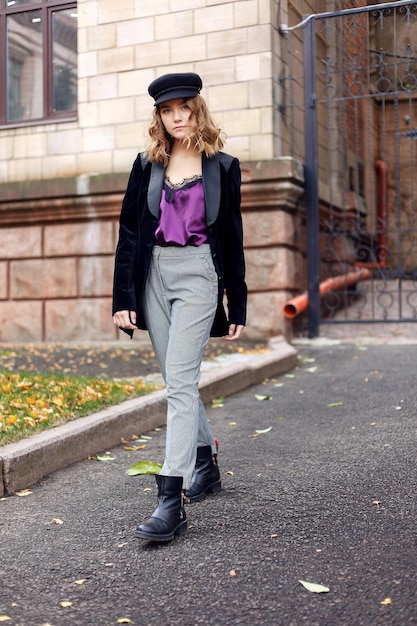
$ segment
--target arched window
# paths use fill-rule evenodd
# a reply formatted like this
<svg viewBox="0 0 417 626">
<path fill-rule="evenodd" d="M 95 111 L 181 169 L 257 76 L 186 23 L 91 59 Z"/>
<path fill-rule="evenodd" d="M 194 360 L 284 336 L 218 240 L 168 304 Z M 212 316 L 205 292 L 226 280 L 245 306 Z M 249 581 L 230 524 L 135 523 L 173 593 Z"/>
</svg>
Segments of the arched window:
<svg viewBox="0 0 417 626">
<path fill-rule="evenodd" d="M 77 3 L 60 0 L 0 0 L 0 84 L 6 87 L 0 89 L 0 125 L 23 125 L 77 118 Z"/>
</svg>

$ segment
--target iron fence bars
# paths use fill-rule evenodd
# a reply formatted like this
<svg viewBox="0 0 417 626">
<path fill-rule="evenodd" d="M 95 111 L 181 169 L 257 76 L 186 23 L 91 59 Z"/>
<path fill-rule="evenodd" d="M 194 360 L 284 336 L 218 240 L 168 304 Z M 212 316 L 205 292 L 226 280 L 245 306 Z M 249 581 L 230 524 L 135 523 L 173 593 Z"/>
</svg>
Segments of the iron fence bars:
<svg viewBox="0 0 417 626">
<path fill-rule="evenodd" d="M 417 171 L 417 0 L 404 0 L 305 16 L 299 24 L 279 27 L 285 38 L 286 74 L 279 79 L 279 113 L 286 123 L 281 126 L 288 131 L 283 143 L 294 157 L 303 159 L 305 164 L 305 199 L 308 308 L 308 332 L 310 337 L 317 336 L 320 323 L 417 321 Z M 360 282 L 351 282 L 351 276 L 361 276 Z M 304 133 L 304 143 L 300 145 L 299 136 Z M 327 287 L 334 278 L 334 290 Z M 320 288 L 326 281 L 326 291 Z"/>
</svg>

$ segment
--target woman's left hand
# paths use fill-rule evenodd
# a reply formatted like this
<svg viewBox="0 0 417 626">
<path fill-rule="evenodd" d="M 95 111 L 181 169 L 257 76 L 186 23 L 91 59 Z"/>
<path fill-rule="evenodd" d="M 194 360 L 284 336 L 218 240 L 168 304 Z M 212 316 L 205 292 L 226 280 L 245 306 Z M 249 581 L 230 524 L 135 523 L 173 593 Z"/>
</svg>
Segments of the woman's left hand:
<svg viewBox="0 0 417 626">
<path fill-rule="evenodd" d="M 230 341 L 235 340 L 239 338 L 245 326 L 236 324 L 231 324 L 229 327 L 229 331 L 227 335 L 223 337 L 226 341 Z"/>
</svg>

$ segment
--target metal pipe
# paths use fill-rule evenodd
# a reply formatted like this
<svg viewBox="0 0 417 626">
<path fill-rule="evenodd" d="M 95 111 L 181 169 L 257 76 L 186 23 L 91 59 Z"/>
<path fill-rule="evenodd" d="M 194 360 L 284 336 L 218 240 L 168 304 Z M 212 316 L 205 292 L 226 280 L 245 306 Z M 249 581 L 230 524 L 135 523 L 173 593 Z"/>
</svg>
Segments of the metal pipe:
<svg viewBox="0 0 417 626">
<path fill-rule="evenodd" d="M 371 271 L 367 268 L 358 268 L 357 271 L 344 274 L 329 278 L 320 283 L 319 288 L 320 298 L 323 298 L 327 293 L 351 286 L 362 280 L 366 280 L 371 278 Z M 308 308 L 308 290 L 288 301 L 284 307 L 284 314 L 286 318 L 293 319 Z"/>
</svg>

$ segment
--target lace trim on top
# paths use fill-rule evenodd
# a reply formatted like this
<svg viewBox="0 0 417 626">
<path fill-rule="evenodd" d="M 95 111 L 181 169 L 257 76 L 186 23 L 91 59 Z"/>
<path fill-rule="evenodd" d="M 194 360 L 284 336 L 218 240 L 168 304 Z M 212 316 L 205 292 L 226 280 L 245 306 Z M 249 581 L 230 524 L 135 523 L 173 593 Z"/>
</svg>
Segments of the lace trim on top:
<svg viewBox="0 0 417 626">
<path fill-rule="evenodd" d="M 182 180 L 176 183 L 173 183 L 168 176 L 165 177 L 165 181 L 168 187 L 172 190 L 177 190 L 182 188 L 191 183 L 202 179 L 202 175 L 196 175 L 198 174 L 183 178 Z"/>
</svg>

